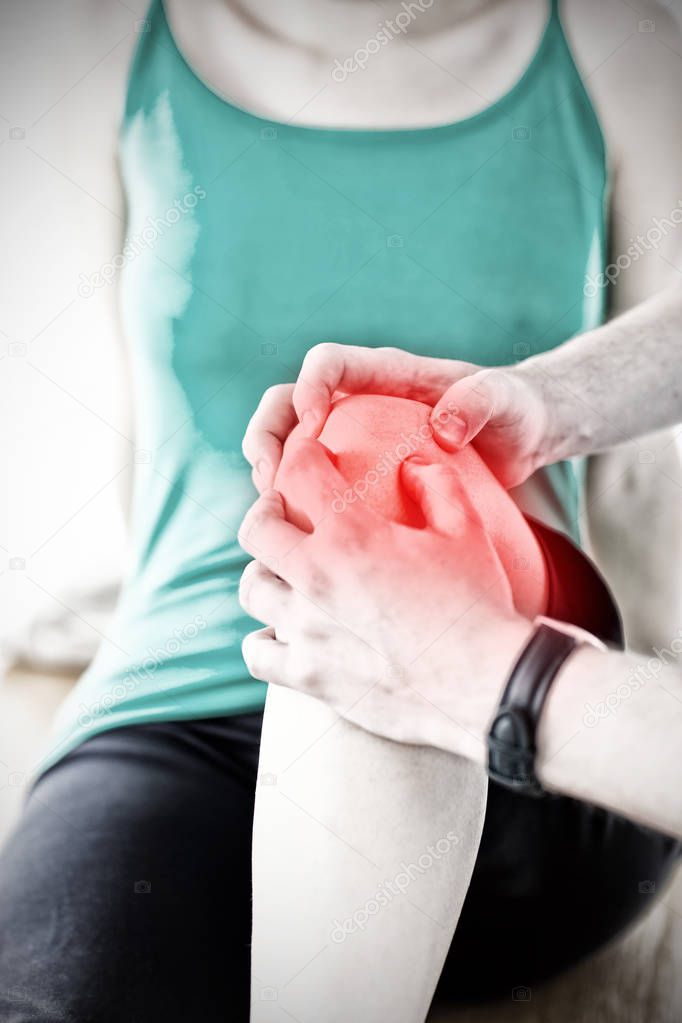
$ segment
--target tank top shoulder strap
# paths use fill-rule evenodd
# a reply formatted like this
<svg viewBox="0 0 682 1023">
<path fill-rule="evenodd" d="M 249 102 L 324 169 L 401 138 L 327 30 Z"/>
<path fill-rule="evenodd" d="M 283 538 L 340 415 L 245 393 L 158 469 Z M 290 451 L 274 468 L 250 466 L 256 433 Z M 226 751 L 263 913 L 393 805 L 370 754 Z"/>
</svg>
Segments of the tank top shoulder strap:
<svg viewBox="0 0 682 1023">
<path fill-rule="evenodd" d="M 606 162 L 605 143 L 600 120 L 573 52 L 573 47 L 566 33 L 561 13 L 561 0 L 550 0 L 546 36 L 545 59 L 544 63 L 545 71 L 554 81 L 555 96 L 550 103 L 547 116 L 559 118 L 570 116 L 572 110 L 574 116 L 578 110 L 582 127 L 582 142 L 596 147 Z"/>
<path fill-rule="evenodd" d="M 153 66 L 151 59 L 152 55 L 171 56 L 172 49 L 167 38 L 167 27 L 162 0 L 151 0 L 145 17 L 136 23 L 136 30 L 139 37 L 134 51 L 128 75 L 124 113 L 124 124 L 128 117 L 143 106 L 144 81 Z M 161 73 L 168 73 L 169 69 L 165 67 Z"/>
<path fill-rule="evenodd" d="M 566 34 L 561 13 L 561 0 L 550 0 L 550 10 L 548 20 L 548 34 L 552 35 L 555 46 L 554 53 L 560 53 L 566 59 L 569 71 L 582 85 L 583 79 L 574 57 L 572 46 Z"/>
</svg>

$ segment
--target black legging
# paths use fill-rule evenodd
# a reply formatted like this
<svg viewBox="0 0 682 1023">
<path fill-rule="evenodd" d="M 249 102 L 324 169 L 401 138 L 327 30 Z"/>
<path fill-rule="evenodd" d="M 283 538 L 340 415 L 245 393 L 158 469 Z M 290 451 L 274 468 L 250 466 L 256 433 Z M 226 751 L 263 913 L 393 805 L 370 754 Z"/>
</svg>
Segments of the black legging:
<svg viewBox="0 0 682 1023">
<path fill-rule="evenodd" d="M 5 1023 L 211 1023 L 248 1020 L 251 901 L 251 829 L 261 716 L 123 727 L 92 737 L 48 771 L 31 790 L 21 821 L 0 856 L 0 1019 Z M 475 999 L 530 985 L 586 955 L 630 922 L 650 901 L 639 887 L 663 882 L 679 855 L 676 842 L 607 812 L 567 798 L 528 799 L 491 784 L 481 847 L 456 935 L 438 988 L 440 998 Z M 586 626 L 615 642 L 620 626 L 607 592 L 585 559 L 549 530 L 538 531 L 552 568 L 551 614 Z"/>
<path fill-rule="evenodd" d="M 0 856 L 0 1019 L 5 1023 L 209 1023 L 248 1020 L 249 964 L 251 914 L 251 831 L 261 714 L 196 722 L 125 727 L 97 735 L 69 754 L 40 779 L 30 793 L 19 825 Z"/>
</svg>

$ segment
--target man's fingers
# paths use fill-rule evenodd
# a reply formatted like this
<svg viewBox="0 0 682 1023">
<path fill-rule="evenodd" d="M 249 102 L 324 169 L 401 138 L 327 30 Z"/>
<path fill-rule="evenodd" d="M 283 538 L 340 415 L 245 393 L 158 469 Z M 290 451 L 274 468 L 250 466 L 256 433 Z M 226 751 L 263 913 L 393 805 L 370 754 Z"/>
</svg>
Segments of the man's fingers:
<svg viewBox="0 0 682 1023">
<path fill-rule="evenodd" d="M 368 348 L 330 343 L 314 346 L 306 355 L 293 393 L 293 404 L 307 436 L 317 436 L 326 420 L 335 392 L 349 393 L 389 394 L 434 404 L 453 381 L 476 371 L 477 367 L 465 362 L 417 356 L 396 348 Z"/>
<path fill-rule="evenodd" d="M 499 555 L 478 511 L 469 497 L 453 466 L 441 464 L 424 464 L 414 457 L 402 463 L 401 478 L 405 489 L 421 508 L 428 526 L 444 535 L 451 537 L 456 545 L 457 555 L 456 570 L 469 572 L 473 584 L 480 583 L 490 599 L 506 607 L 513 607 L 513 597 L 510 583 Z"/>
<path fill-rule="evenodd" d="M 281 629 L 286 616 L 290 613 L 290 604 L 293 597 L 293 592 L 290 586 L 260 562 L 253 561 L 245 568 L 240 581 L 239 596 L 240 604 L 247 614 L 269 626 Z"/>
<path fill-rule="evenodd" d="M 248 425 L 242 445 L 244 455 L 253 468 L 254 483 L 260 492 L 272 486 L 275 474 L 280 462 L 283 442 L 296 424 L 297 418 L 292 402 L 294 384 L 282 384 L 267 389 Z"/>
<path fill-rule="evenodd" d="M 242 655 L 248 670 L 253 678 L 266 682 L 283 685 L 286 676 L 287 646 L 276 638 L 274 630 L 270 627 L 247 634 L 242 643 Z"/>
<path fill-rule="evenodd" d="M 283 576 L 283 560 L 290 551 L 306 538 L 307 534 L 286 520 L 282 497 L 277 491 L 267 490 L 258 499 L 246 514 L 238 533 L 239 543 L 248 554 L 266 564 L 270 569 L 278 574 Z"/>
<path fill-rule="evenodd" d="M 297 512 L 309 520 L 313 528 L 333 512 L 334 503 L 348 485 L 331 460 L 332 456 L 326 447 L 318 441 L 308 437 L 297 437 L 291 439 L 286 445 L 281 465 L 280 476 L 287 503 Z"/>
<path fill-rule="evenodd" d="M 437 403 L 431 415 L 431 424 L 436 439 L 443 448 L 453 451 L 460 449 L 470 442 L 490 421 L 500 410 L 501 388 L 496 386 L 495 376 L 483 371 L 458 381 L 448 388 Z"/>
<path fill-rule="evenodd" d="M 401 480 L 407 494 L 419 505 L 428 526 L 445 535 L 456 537 L 466 537 L 473 530 L 484 530 L 481 518 L 471 502 L 455 468 L 440 463 L 426 464 L 416 457 L 412 457 L 403 462 L 401 466 Z"/>
</svg>

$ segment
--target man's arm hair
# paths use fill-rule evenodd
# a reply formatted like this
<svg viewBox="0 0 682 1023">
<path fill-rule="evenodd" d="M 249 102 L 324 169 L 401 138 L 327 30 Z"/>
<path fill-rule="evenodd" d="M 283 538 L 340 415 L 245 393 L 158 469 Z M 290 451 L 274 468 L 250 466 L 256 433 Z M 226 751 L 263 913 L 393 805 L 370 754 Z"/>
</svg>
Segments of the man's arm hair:
<svg viewBox="0 0 682 1023">
<path fill-rule="evenodd" d="M 654 651 L 655 656 L 647 658 L 616 651 L 601 652 L 583 646 L 571 655 L 553 685 L 539 724 L 537 762 L 539 778 L 547 788 L 601 805 L 639 822 L 682 839 L 682 787 L 679 783 L 680 748 L 682 737 L 682 671 L 673 663 L 682 640 L 680 630 L 665 648 Z"/>
<path fill-rule="evenodd" d="M 541 355 L 531 358 L 518 367 L 518 373 L 534 378 L 546 397 L 547 406 L 552 410 L 553 453 L 557 459 L 589 454 L 640 438 L 649 433 L 682 421 L 682 383 L 680 377 L 682 358 L 682 285 L 676 284 L 602 326 Z"/>
</svg>

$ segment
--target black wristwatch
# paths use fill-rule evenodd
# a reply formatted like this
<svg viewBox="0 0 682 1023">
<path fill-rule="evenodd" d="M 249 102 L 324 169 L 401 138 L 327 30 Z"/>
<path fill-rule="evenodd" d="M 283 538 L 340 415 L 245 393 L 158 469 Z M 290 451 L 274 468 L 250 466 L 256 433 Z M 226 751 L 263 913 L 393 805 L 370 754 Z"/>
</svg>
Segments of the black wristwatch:
<svg viewBox="0 0 682 1023">
<path fill-rule="evenodd" d="M 536 744 L 535 740 L 541 713 L 551 685 L 567 658 L 583 642 L 605 651 L 605 645 L 591 634 L 577 627 L 541 616 L 535 619 L 533 631 L 512 669 L 488 733 L 488 774 L 491 779 L 519 793 L 537 797 L 545 794 L 535 772 Z"/>
</svg>

